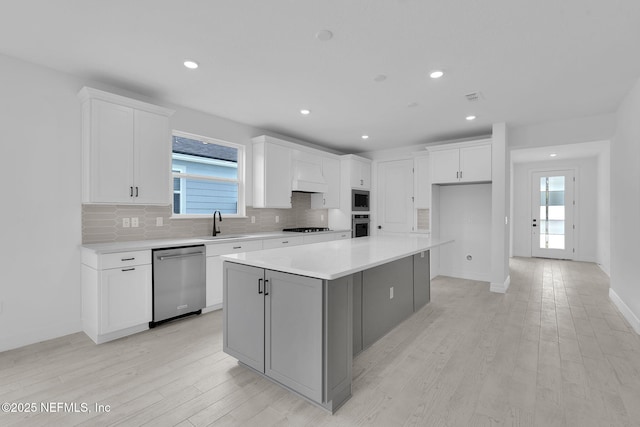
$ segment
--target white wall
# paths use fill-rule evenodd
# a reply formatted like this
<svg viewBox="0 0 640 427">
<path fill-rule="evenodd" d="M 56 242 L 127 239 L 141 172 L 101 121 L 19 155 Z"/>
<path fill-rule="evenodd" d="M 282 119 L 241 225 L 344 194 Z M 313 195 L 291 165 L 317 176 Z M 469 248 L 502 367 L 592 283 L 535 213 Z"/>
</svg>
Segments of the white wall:
<svg viewBox="0 0 640 427">
<path fill-rule="evenodd" d="M 534 147 L 580 143 L 588 141 L 597 141 L 610 139 L 615 130 L 616 119 L 615 114 L 600 115 L 541 123 L 530 125 L 514 127 L 509 129 L 509 147 L 512 148 Z"/>
<path fill-rule="evenodd" d="M 638 259 L 640 235 L 640 79 L 622 103 L 617 113 L 616 133 L 611 145 L 611 280 L 610 297 L 640 335 L 640 264 Z"/>
<path fill-rule="evenodd" d="M 494 123 L 492 129 L 492 181 L 491 204 L 491 266 L 490 291 L 502 293 L 506 292 L 510 284 L 509 253 L 510 231 L 510 222 L 509 218 L 510 212 L 510 153 L 507 149 L 507 142 L 511 137 L 507 133 L 507 127 L 505 123 Z"/>
<path fill-rule="evenodd" d="M 491 281 L 491 221 L 492 211 L 491 202 L 492 184 L 469 184 L 463 185 L 434 186 L 439 188 L 439 233 L 441 237 L 452 238 L 456 240 L 452 243 L 440 247 L 440 265 L 439 273 L 443 275 L 474 280 Z M 468 260 L 469 255 L 472 259 Z"/>
<path fill-rule="evenodd" d="M 596 157 L 578 159 L 524 163 L 518 163 L 514 165 L 513 186 L 514 190 L 513 217 L 513 256 L 531 257 L 531 207 L 532 203 L 531 194 L 532 187 L 531 178 L 532 171 L 546 171 L 566 169 L 575 169 L 576 175 L 575 199 L 576 203 L 574 218 L 576 228 L 574 237 L 575 261 L 597 262 L 598 201 L 600 197 L 598 189 L 598 170 Z"/>
<path fill-rule="evenodd" d="M 2 306 L 0 317 L 0 351 L 78 331 L 80 327 L 80 259 L 79 247 L 81 240 L 81 119 L 80 104 L 76 96 L 79 86 L 73 78 L 0 55 L 2 78 L 0 82 L 0 114 L 3 166 L 0 170 L 0 180 L 3 184 L 2 206 L 0 213 L 3 243 L 0 247 L 0 299 Z"/>
</svg>

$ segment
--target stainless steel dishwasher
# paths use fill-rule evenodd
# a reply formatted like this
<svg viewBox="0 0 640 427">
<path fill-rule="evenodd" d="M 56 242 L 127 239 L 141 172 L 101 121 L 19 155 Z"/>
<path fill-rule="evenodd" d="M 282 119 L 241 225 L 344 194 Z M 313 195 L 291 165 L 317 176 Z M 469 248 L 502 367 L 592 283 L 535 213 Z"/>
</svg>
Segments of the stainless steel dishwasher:
<svg viewBox="0 0 640 427">
<path fill-rule="evenodd" d="M 204 245 L 159 249 L 153 250 L 153 321 L 148 324 L 152 328 L 161 323 L 193 314 L 200 314 L 206 303 L 206 291 L 205 266 L 206 258 Z"/>
</svg>

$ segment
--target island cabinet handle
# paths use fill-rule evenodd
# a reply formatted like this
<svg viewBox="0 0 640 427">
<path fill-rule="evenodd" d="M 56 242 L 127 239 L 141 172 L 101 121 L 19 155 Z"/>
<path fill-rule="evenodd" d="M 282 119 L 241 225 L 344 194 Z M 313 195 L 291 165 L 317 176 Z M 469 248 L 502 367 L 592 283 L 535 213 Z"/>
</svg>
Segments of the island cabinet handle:
<svg viewBox="0 0 640 427">
<path fill-rule="evenodd" d="M 243 247 L 241 246 L 234 246 L 233 249 L 240 249 Z"/>
<path fill-rule="evenodd" d="M 263 280 L 264 279 L 260 278 L 258 280 L 258 293 L 261 294 L 264 292 L 261 289 L 261 284 Z"/>
<path fill-rule="evenodd" d="M 130 261 L 135 260 L 135 257 L 130 257 L 132 258 L 121 258 L 121 261 Z"/>
<path fill-rule="evenodd" d="M 287 244 L 290 242 L 288 241 L 282 241 L 282 244 Z"/>
<path fill-rule="evenodd" d="M 267 292 L 267 286 L 269 282 L 268 278 L 267 280 L 266 278 L 264 282 L 265 283 L 264 290 L 264 294 L 265 296 L 269 295 L 269 292 Z"/>
<path fill-rule="evenodd" d="M 121 270 L 122 272 L 135 271 L 135 268 L 130 268 L 126 269 L 123 269 Z"/>
</svg>

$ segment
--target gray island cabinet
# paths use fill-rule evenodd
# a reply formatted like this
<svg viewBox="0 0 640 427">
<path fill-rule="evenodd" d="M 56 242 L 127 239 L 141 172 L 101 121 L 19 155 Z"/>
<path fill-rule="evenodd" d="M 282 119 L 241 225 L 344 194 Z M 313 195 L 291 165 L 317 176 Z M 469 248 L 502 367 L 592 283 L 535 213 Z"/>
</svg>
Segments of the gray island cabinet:
<svg viewBox="0 0 640 427">
<path fill-rule="evenodd" d="M 351 338 L 352 280 L 350 276 L 330 281 L 274 271 L 225 261 L 224 300 L 224 351 L 248 366 L 331 411 L 335 411 L 351 394 Z"/>
<path fill-rule="evenodd" d="M 382 236 L 317 243 L 294 248 L 280 248 L 224 256 L 223 308 L 224 312 L 223 350 L 244 365 L 291 390 L 313 403 L 333 413 L 351 396 L 352 357 L 372 344 L 429 301 L 429 249 L 449 241 L 434 241 L 425 237 L 409 236 Z"/>
</svg>

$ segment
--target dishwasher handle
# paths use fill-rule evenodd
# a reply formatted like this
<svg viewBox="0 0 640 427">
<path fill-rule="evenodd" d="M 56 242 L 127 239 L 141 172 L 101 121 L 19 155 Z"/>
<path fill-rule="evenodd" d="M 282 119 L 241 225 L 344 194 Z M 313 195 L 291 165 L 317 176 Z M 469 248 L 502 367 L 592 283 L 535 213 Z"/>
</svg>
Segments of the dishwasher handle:
<svg viewBox="0 0 640 427">
<path fill-rule="evenodd" d="M 194 252 L 183 254 L 169 255 L 163 256 L 159 256 L 157 259 L 161 261 L 169 259 L 175 259 L 202 255 L 205 253 L 200 251 L 198 252 Z"/>
</svg>

